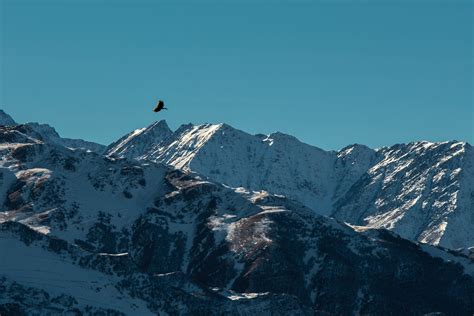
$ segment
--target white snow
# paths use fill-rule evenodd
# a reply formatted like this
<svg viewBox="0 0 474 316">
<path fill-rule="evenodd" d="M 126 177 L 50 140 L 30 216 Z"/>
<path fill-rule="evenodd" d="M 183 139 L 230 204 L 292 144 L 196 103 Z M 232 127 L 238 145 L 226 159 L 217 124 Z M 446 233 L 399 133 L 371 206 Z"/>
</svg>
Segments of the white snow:
<svg viewBox="0 0 474 316">
<path fill-rule="evenodd" d="M 25 286 L 42 289 L 53 295 L 67 294 L 74 297 L 78 302 L 79 306 L 91 305 L 96 307 L 119 310 L 127 314 L 154 315 L 148 309 L 144 301 L 134 299 L 118 291 L 114 285 L 119 281 L 116 277 L 105 275 L 99 272 L 78 267 L 65 258 L 46 251 L 38 247 L 29 247 L 19 241 L 4 234 L 0 234 L 0 249 L 2 249 L 2 256 L 0 256 L 0 276 L 4 276 Z"/>
<path fill-rule="evenodd" d="M 236 293 L 227 297 L 231 300 L 252 299 L 257 298 L 261 296 L 265 296 L 269 294 L 269 292 L 265 292 L 261 293 Z"/>
<path fill-rule="evenodd" d="M 113 155 L 124 148 L 133 138 L 139 135 L 144 131 L 147 129 L 145 128 L 139 128 L 141 129 L 137 129 L 132 132 L 123 140 L 118 143 L 112 150 L 108 152 L 109 155 Z"/>
</svg>

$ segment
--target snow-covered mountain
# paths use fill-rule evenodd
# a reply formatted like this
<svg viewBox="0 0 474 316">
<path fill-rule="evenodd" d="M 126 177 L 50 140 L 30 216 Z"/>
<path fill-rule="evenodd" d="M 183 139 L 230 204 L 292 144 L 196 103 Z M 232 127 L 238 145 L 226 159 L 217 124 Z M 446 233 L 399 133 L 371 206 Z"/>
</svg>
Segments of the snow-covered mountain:
<svg viewBox="0 0 474 316">
<path fill-rule="evenodd" d="M 87 150 L 72 150 L 59 144 L 42 141 L 23 133 L 25 126 L 0 127 L 0 172 L 2 199 L 0 214 L 0 275 L 0 311 L 2 315 L 72 313 L 122 315 L 172 314 L 177 315 L 229 315 L 400 314 L 422 314 L 434 312 L 463 315 L 474 312 L 474 264 L 469 255 L 431 246 L 420 246 L 387 231 L 349 226 L 319 214 L 296 201 L 262 191 L 235 189 L 204 179 L 199 175 L 171 168 L 165 164 L 106 157 Z"/>
<path fill-rule="evenodd" d="M 106 146 L 96 143 L 79 139 L 73 139 L 60 137 L 54 128 L 46 124 L 30 123 L 26 123 L 25 126 L 33 131 L 35 137 L 50 143 L 54 143 L 73 149 L 84 149 L 92 151 L 98 153 L 103 153 L 106 147 Z"/>
<path fill-rule="evenodd" d="M 392 174 L 395 180 L 386 183 L 387 196 L 400 189 L 395 184 L 400 168 L 393 158 L 406 159 L 400 152 L 417 150 L 401 146 L 399 155 L 387 148 L 375 151 L 361 145 L 350 146 L 338 152 L 326 152 L 302 143 L 289 136 L 278 133 L 267 136 L 252 136 L 225 125 L 184 126 L 172 133 L 163 121 L 133 132 L 107 148 L 108 155 L 69 146 L 48 135 L 48 129 L 36 129 L 34 124 L 11 124 L 0 126 L 0 280 L 0 315 L 223 315 L 348 315 L 359 314 L 420 315 L 440 312 L 449 315 L 471 315 L 474 311 L 474 250 L 459 251 L 411 242 L 388 230 L 352 225 L 319 214 L 323 208 L 315 210 L 307 206 L 312 200 L 328 204 L 335 215 L 369 199 L 356 191 L 379 193 L 370 184 Z M 467 144 L 438 149 L 441 154 L 419 158 L 431 166 L 450 153 L 453 160 Z M 295 195 L 290 198 L 260 189 L 253 190 L 247 187 L 274 184 L 276 180 L 294 183 L 275 184 L 275 188 L 294 190 Z M 437 185 L 448 194 L 459 185 L 459 198 L 464 197 L 463 182 L 452 184 L 450 174 Z M 295 185 L 311 180 L 310 174 L 318 177 L 312 181 L 318 190 L 302 184 L 300 188 L 312 196 L 301 202 Z M 216 180 L 225 171 L 232 181 L 249 181 L 246 188 Z M 260 162 L 248 166 L 255 175 L 245 175 L 245 160 L 249 154 Z M 415 187 L 421 171 L 405 171 L 414 178 L 407 182 Z M 197 173 L 199 167 L 201 171 L 218 170 L 214 177 Z M 117 158 L 132 153 L 139 160 Z M 265 170 L 271 182 L 257 175 Z M 308 173 L 292 180 L 300 169 Z M 329 199 L 321 193 L 322 188 L 332 194 Z M 456 165 L 452 168 L 472 168 L 472 165 Z M 446 169 L 447 159 L 436 167 Z M 306 158 L 298 162 L 295 158 L 300 155 Z M 437 169 L 431 172 L 442 178 Z M 276 171 L 275 167 L 291 169 Z"/>
<path fill-rule="evenodd" d="M 147 153 L 153 149 L 157 143 L 161 143 L 165 139 L 171 136 L 172 132 L 165 121 L 160 121 L 154 123 L 147 127 L 135 130 L 121 138 L 107 147 L 107 154 L 121 157 L 125 155 L 130 156 L 139 157 L 142 153 Z"/>
<path fill-rule="evenodd" d="M 76 139 L 64 138 L 60 136 L 54 128 L 47 124 L 40 124 L 35 122 L 20 124 L 14 121 L 11 116 L 6 113 L 2 110 L 0 110 L 0 126 L 7 126 L 22 125 L 22 132 L 24 135 L 28 135 L 36 139 L 50 143 L 54 143 L 60 145 L 73 149 L 84 149 L 92 151 L 99 153 L 103 153 L 106 147 L 106 146 L 92 142 L 80 139 Z"/>
<path fill-rule="evenodd" d="M 283 194 L 296 199 L 311 207 L 320 214 L 330 215 L 333 196 L 332 192 L 336 186 L 335 175 L 332 171 L 338 155 L 334 152 L 327 152 L 312 146 L 300 142 L 294 137 L 280 133 L 275 133 L 268 136 L 258 135 L 254 136 L 233 128 L 225 124 L 213 125 L 209 124 L 196 126 L 190 124 L 181 126 L 174 134 L 166 133 L 166 137 L 147 140 L 154 146 L 147 146 L 147 151 L 134 152 L 127 150 L 118 151 L 113 145 L 106 150 L 108 155 L 161 162 L 186 171 L 193 171 L 207 176 L 215 181 L 234 187 L 244 187 L 251 190 L 267 190 L 277 194 Z M 133 133 L 126 136 L 133 138 Z"/>
<path fill-rule="evenodd" d="M 333 216 L 358 225 L 366 225 L 370 227 L 390 229 L 405 237 L 410 239 L 451 248 L 474 246 L 474 151 L 470 144 L 459 142 L 446 142 L 440 143 L 418 142 L 408 144 L 396 145 L 389 148 L 382 148 L 378 152 L 383 158 L 373 165 L 351 188 L 345 195 L 338 199 L 334 206 Z"/>
<path fill-rule="evenodd" d="M 203 252 L 212 250 L 212 244 L 201 250 L 190 250 L 200 246 L 193 241 L 200 225 L 207 225 L 212 214 L 200 216 L 202 203 L 210 203 L 208 199 L 224 199 L 223 210 L 239 207 L 248 212 L 257 212 L 258 208 L 232 190 L 178 174 L 164 165 L 131 163 L 123 160 L 112 160 L 87 150 L 71 150 L 64 146 L 35 139 L 23 133 L 25 126 L 0 127 L 2 143 L 0 150 L 0 173 L 2 197 L 0 215 L 0 295 L 0 311 L 1 315 L 64 313 L 105 313 L 112 315 L 183 314 L 235 314 L 239 311 L 249 314 L 275 309 L 277 314 L 303 313 L 307 308 L 294 297 L 282 293 L 238 294 L 229 290 L 224 295 L 194 281 L 186 272 L 188 263 Z M 164 214 L 157 206 L 163 203 L 171 204 Z M 197 200 L 196 204 L 186 201 L 193 196 Z M 193 190 L 203 191 L 203 196 L 193 194 Z M 210 230 L 205 232 L 212 235 L 214 231 Z"/>
<path fill-rule="evenodd" d="M 185 171 L 194 171 L 212 180 L 234 187 L 243 187 L 250 190 L 266 190 L 274 194 L 280 194 L 299 201 L 319 214 L 332 216 L 352 224 L 392 230 L 409 239 L 452 248 L 470 247 L 474 245 L 474 178 L 472 145 L 454 141 L 440 143 L 418 142 L 374 150 L 362 145 L 351 145 L 338 152 L 326 151 L 303 143 L 291 136 L 280 133 L 266 135 L 250 135 L 225 124 L 183 125 L 172 134 L 164 122 L 159 122 L 158 135 L 152 134 L 143 137 L 139 130 L 126 135 L 122 140 L 110 146 L 106 151 L 108 155 L 163 163 Z M 124 144 L 140 144 L 128 147 Z M 145 129 L 154 129 L 153 125 Z"/>
</svg>

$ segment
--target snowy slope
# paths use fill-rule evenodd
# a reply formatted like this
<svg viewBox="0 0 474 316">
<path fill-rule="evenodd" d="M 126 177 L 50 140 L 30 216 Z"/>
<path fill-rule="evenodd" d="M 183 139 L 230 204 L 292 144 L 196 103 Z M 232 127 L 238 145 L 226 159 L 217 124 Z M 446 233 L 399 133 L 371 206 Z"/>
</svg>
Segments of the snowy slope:
<svg viewBox="0 0 474 316">
<path fill-rule="evenodd" d="M 42 248 L 29 246 L 7 232 L 2 231 L 0 236 L 0 248 L 2 252 L 2 258 L 0 264 L 1 277 L 5 278 L 0 284 L 12 280 L 19 284 L 28 286 L 45 291 L 51 297 L 67 296 L 73 298 L 76 302 L 75 306 L 80 310 L 84 309 L 89 305 L 99 309 L 120 311 L 126 314 L 154 315 L 146 306 L 144 301 L 133 298 L 129 295 L 121 293 L 115 286 L 118 281 L 116 276 L 109 275 L 76 265 L 72 259 L 66 256 L 62 256 Z M 108 297 L 114 299 L 104 300 L 99 297 Z M 28 312 L 33 313 L 34 309 Z M 2 298 L 0 294 L 0 303 Z"/>
<path fill-rule="evenodd" d="M 119 156 L 123 157 L 143 159 L 165 163 L 174 167 L 187 171 L 191 170 L 209 177 L 214 180 L 233 187 L 243 187 L 253 190 L 268 190 L 274 193 L 283 194 L 301 201 L 310 206 L 321 214 L 329 214 L 331 207 L 332 191 L 335 184 L 335 180 L 331 171 L 337 157 L 334 152 L 327 152 L 300 142 L 294 137 L 280 133 L 275 133 L 268 136 L 254 136 L 235 129 L 225 124 L 207 125 L 183 125 L 171 136 L 150 151 L 137 153 L 122 151 Z M 114 154 L 115 150 L 109 150 L 108 154 Z"/>
<path fill-rule="evenodd" d="M 436 245 L 440 245 L 453 248 L 474 246 L 474 192 L 473 180 L 474 176 L 473 163 L 474 159 L 472 146 L 466 143 L 458 142 L 431 143 L 427 142 L 418 142 L 405 145 L 396 145 L 389 148 L 383 148 L 378 151 L 384 157 L 371 167 L 368 172 L 356 182 L 346 194 L 336 202 L 333 215 L 338 218 L 354 224 L 393 230 L 406 238 Z"/>
<path fill-rule="evenodd" d="M 0 256 L 0 310 L 1 314 L 94 313 L 141 315 L 146 313 L 184 315 L 313 315 L 315 309 L 322 314 L 406 314 L 408 310 L 416 314 L 439 312 L 464 315 L 474 312 L 474 264 L 468 256 L 434 247 L 421 247 L 384 230 L 354 228 L 318 214 L 296 201 L 265 192 L 230 188 L 197 175 L 152 162 L 110 158 L 92 152 L 70 149 L 55 143 L 43 142 L 23 133 L 24 126 L 0 128 L 0 150 L 1 192 L 5 192 L 0 215 L 0 253 L 9 253 L 8 258 Z M 352 157 L 371 155 L 365 147 L 346 150 L 341 168 L 354 163 Z M 207 130 L 201 141 L 217 133 Z M 357 170 L 345 179 L 356 177 Z"/>
<path fill-rule="evenodd" d="M 160 122 L 155 122 L 146 128 L 138 129 L 126 135 L 117 141 L 108 146 L 106 150 L 108 154 L 120 157 L 123 157 L 125 153 L 129 156 L 139 156 L 143 153 L 147 153 L 154 150 L 161 142 L 171 136 L 172 132 L 165 121 L 158 121 Z"/>
<path fill-rule="evenodd" d="M 110 146 L 106 154 L 114 156 L 161 162 L 182 170 L 196 172 L 218 182 L 234 187 L 242 187 L 252 190 L 266 190 L 275 194 L 280 194 L 299 201 L 319 214 L 332 216 L 352 224 L 392 230 L 409 239 L 452 248 L 469 247 L 474 245 L 474 226 L 472 148 L 469 144 L 460 142 L 448 142 L 440 143 L 418 142 L 374 150 L 362 145 L 351 145 L 338 152 L 327 151 L 302 143 L 292 136 L 276 133 L 268 135 L 251 135 L 223 124 L 187 125 L 182 126 L 171 135 L 167 132 L 164 138 L 140 138 L 141 145 L 137 151 L 117 146 Z M 126 142 L 131 142 L 137 135 L 129 134 Z"/>
<path fill-rule="evenodd" d="M 196 309 L 208 314 L 216 314 L 223 310 L 232 315 L 241 310 L 257 311 L 264 307 L 270 309 L 271 302 L 279 302 L 290 307 L 280 310 L 301 313 L 306 308 L 298 305 L 294 298 L 281 295 L 245 299 L 235 302 L 195 283 L 182 273 L 178 273 L 190 260 L 190 249 L 196 229 L 194 221 L 185 224 L 178 212 L 186 212 L 186 201 L 177 200 L 169 210 L 174 222 L 164 226 L 152 220 L 158 210 L 156 206 L 162 199 L 179 196 L 168 179 L 174 172 L 163 165 L 130 163 L 123 160 L 115 161 L 87 151 L 76 151 L 54 144 L 41 142 L 21 133 L 23 126 L 16 126 L 13 142 L 4 142 L 0 148 L 2 179 L 2 191 L 6 193 L 0 213 L 0 251 L 9 255 L 0 259 L 0 288 L 7 289 L 0 292 L 0 311 L 5 312 L 5 308 L 17 308 L 26 313 L 45 313 L 50 310 L 67 311 L 116 311 L 127 315 L 167 313 L 193 314 Z M 227 189 L 227 203 L 257 212 L 250 202 Z M 44 298 L 43 303 L 33 300 L 18 300 L 31 292 Z M 206 187 L 206 182 L 190 178 L 191 184 Z M 197 213 L 200 206 L 190 204 L 188 208 Z M 159 256 L 149 255 L 148 248 L 158 252 Z M 3 129 L 0 133 L 12 134 L 12 129 Z M 251 305 L 239 306 L 248 300 L 252 300 Z M 97 300 L 97 295 L 108 299 Z"/>
</svg>

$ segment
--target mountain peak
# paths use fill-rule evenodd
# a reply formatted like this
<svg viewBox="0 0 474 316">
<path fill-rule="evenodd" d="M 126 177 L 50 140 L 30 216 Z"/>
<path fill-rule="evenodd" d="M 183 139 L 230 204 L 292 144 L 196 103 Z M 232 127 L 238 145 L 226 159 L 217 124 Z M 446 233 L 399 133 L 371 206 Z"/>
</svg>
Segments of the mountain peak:
<svg viewBox="0 0 474 316">
<path fill-rule="evenodd" d="M 370 155 L 375 153 L 376 151 L 373 149 L 365 145 L 356 143 L 356 144 L 349 145 L 341 149 L 337 154 L 339 158 L 341 158 L 349 156 L 357 156 L 370 154 Z"/>
<path fill-rule="evenodd" d="M 132 152 L 135 154 L 142 154 L 150 150 L 172 135 L 173 133 L 164 119 L 160 121 L 156 121 L 145 128 L 137 129 L 124 136 L 117 141 L 109 145 L 106 151 L 106 155 L 112 155 L 120 157 L 124 157 L 124 153 L 128 153 Z"/>
<path fill-rule="evenodd" d="M 288 141 L 292 142 L 296 142 L 301 143 L 297 138 L 291 135 L 287 134 L 278 131 L 272 133 L 267 136 L 267 140 L 279 141 L 288 142 Z"/>
<path fill-rule="evenodd" d="M 39 137 L 39 139 L 43 140 L 48 139 L 54 139 L 61 138 L 55 129 L 55 128 L 47 124 L 42 124 L 35 122 L 31 122 L 26 124 L 24 125 L 26 125 L 32 129 Z"/>
<path fill-rule="evenodd" d="M 163 130 L 167 130 L 171 131 L 166 121 L 167 120 L 159 120 L 161 121 L 156 121 L 148 126 L 147 128 L 146 126 L 146 130 L 153 130 L 158 129 Z"/>
<path fill-rule="evenodd" d="M 0 110 L 0 126 L 5 126 L 14 125 L 18 124 L 12 119 L 13 118 L 1 109 Z"/>
</svg>

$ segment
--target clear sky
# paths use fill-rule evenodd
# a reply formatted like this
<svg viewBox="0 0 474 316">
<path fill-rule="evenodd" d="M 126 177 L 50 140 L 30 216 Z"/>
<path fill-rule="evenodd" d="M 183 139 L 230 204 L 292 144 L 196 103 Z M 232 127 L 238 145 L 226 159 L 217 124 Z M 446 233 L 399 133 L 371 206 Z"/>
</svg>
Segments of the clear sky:
<svg viewBox="0 0 474 316">
<path fill-rule="evenodd" d="M 374 147 L 418 140 L 460 140 L 474 142 L 473 67 L 473 1 L 400 0 L 396 1 L 205 1 L 105 1 L 79 0 L 49 1 L 1 0 L 1 107 L 19 122 L 36 121 L 52 124 L 64 137 L 82 138 L 107 144 L 132 130 L 150 124 L 153 120 L 166 119 L 173 129 L 184 123 L 226 123 L 251 133 L 269 133 L 279 131 L 291 134 L 303 141 L 327 149 L 338 149 L 353 143 L 362 143 Z M 163 98 L 171 110 L 154 114 L 152 110 L 158 98 Z"/>
</svg>

